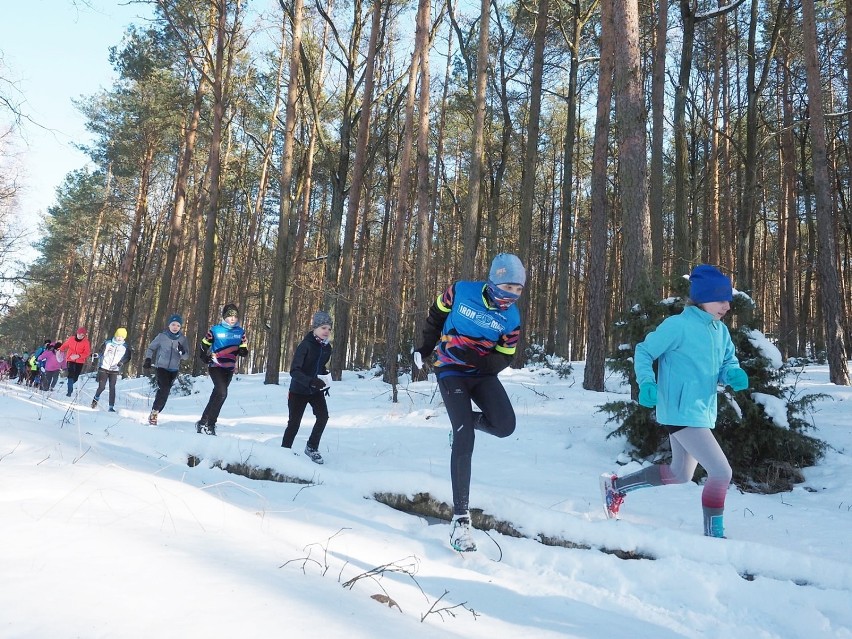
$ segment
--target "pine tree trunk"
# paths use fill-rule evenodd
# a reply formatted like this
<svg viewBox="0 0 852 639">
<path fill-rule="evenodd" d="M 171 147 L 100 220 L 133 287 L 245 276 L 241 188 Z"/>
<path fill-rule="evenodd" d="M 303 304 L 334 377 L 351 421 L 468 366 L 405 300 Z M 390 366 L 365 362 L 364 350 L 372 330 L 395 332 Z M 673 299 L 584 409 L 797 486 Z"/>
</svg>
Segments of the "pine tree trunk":
<svg viewBox="0 0 852 639">
<path fill-rule="evenodd" d="M 568 89 L 565 101 L 567 113 L 565 134 L 562 157 L 563 169 L 561 184 L 560 231 L 558 258 L 558 279 L 556 288 L 555 329 L 554 353 L 567 359 L 571 356 L 570 348 L 575 316 L 574 295 L 572 288 L 572 280 L 574 232 L 574 205 L 573 192 L 575 188 L 574 179 L 574 159 L 576 151 L 578 96 L 579 53 L 582 45 L 582 32 L 589 15 L 581 16 L 579 3 L 572 5 L 571 38 L 569 48 L 571 55 L 568 80 Z M 592 7 L 598 3 L 593 1 Z"/>
<path fill-rule="evenodd" d="M 661 285 L 664 274 L 664 246 L 663 200 L 664 184 L 665 92 L 666 86 L 665 81 L 668 29 L 668 2 L 655 3 L 657 10 L 657 19 L 652 67 L 651 106 L 652 114 L 650 169 L 649 188 L 649 206 L 651 237 L 653 271 L 658 294 L 662 293 Z"/>
<path fill-rule="evenodd" d="M 721 137 L 718 125 L 721 121 L 720 115 L 721 67 L 721 55 L 715 55 L 713 62 L 713 73 L 710 122 L 713 123 L 710 135 L 710 152 L 707 170 L 708 180 L 705 217 L 706 221 L 703 237 L 704 251 L 707 263 L 715 265 L 722 265 L 721 250 L 721 231 L 719 194 L 720 188 L 719 162 Z M 715 41 L 716 51 L 720 52 L 724 44 L 725 16 L 718 16 L 716 20 L 717 35 Z"/>
<path fill-rule="evenodd" d="M 798 251 L 798 185 L 797 162 L 793 129 L 793 112 L 791 98 L 792 86 L 789 67 L 785 62 L 782 69 L 782 90 L 781 94 L 782 126 L 780 157 L 782 168 L 782 180 L 783 208 L 780 212 L 779 227 L 779 261 L 781 265 L 780 290 L 780 321 L 778 335 L 778 343 L 779 349 L 785 358 L 799 355 L 796 327 L 796 263 Z"/>
<path fill-rule="evenodd" d="M 154 152 L 150 144 L 144 151 L 141 161 L 137 194 L 133 222 L 127 246 L 117 278 L 110 321 L 111 330 L 127 324 L 131 318 L 127 304 L 131 278 L 136 262 L 136 258 L 143 222 L 148 212 L 148 201 Z"/>
<path fill-rule="evenodd" d="M 539 295 L 544 289 L 544 284 L 536 277 L 532 257 L 532 226 L 537 176 L 537 164 L 540 126 L 542 83 L 544 60 L 544 50 L 549 8 L 549 0 L 539 0 L 533 42 L 533 56 L 526 141 L 523 163 L 523 171 L 521 188 L 518 242 L 518 256 L 527 269 L 528 275 L 524 295 L 517 301 L 521 315 L 528 323 L 527 330 L 522 331 L 515 356 L 514 365 L 521 368 L 524 364 L 530 331 L 531 307 L 531 299 L 538 299 Z"/>
<path fill-rule="evenodd" d="M 343 224 L 343 213 L 351 154 L 351 138 L 353 123 L 353 105 L 355 101 L 355 71 L 361 36 L 361 18 L 363 6 L 361 0 L 353 0 L 353 27 L 349 42 L 345 70 L 346 79 L 344 93 L 342 97 L 342 111 L 340 119 L 340 146 L 337 157 L 337 165 L 331 178 L 332 186 L 331 206 L 327 231 L 327 257 L 325 267 L 325 286 L 323 308 L 334 308 L 340 274 L 341 246 L 340 237 Z"/>
<path fill-rule="evenodd" d="M 597 110 L 592 164 L 591 185 L 590 240 L 587 252 L 589 256 L 587 318 L 588 334 L 583 389 L 604 392 L 606 350 L 606 311 L 608 299 L 606 283 L 608 244 L 607 238 L 608 218 L 607 188 L 608 184 L 607 164 L 609 148 L 609 133 L 614 71 L 614 35 L 612 3 L 606 0 L 601 5 L 601 46 L 597 93 Z"/>
<path fill-rule="evenodd" d="M 405 263 L 404 252 L 411 211 L 411 197 L 413 177 L 411 169 L 411 159 L 414 136 L 414 109 L 416 98 L 417 82 L 423 50 L 428 44 L 428 23 L 424 24 L 423 2 L 418 8 L 413 57 L 409 72 L 401 155 L 399 163 L 399 191 L 395 207 L 392 248 L 390 256 L 391 272 L 388 289 L 389 297 L 386 308 L 387 314 L 385 367 L 383 379 L 392 386 L 392 402 L 397 403 L 399 341 L 401 312 L 405 307 L 402 280 Z M 429 113 L 420 113 L 421 117 L 428 118 Z"/>
<path fill-rule="evenodd" d="M 817 262 L 820 287 L 821 308 L 823 317 L 830 382 L 835 384 L 849 386 L 850 382 L 844 339 L 841 296 L 837 270 L 837 249 L 834 228 L 834 211 L 831 199 L 831 188 L 828 166 L 821 82 L 819 66 L 814 0 L 802 0 L 805 68 L 807 81 L 808 107 L 811 121 L 810 136 L 814 176 L 815 210 L 819 243 Z"/>
<path fill-rule="evenodd" d="M 485 128 L 486 96 L 489 48 L 490 0 L 481 0 L 480 17 L 479 23 L 480 28 L 476 72 L 476 86 L 474 102 L 474 122 L 471 134 L 472 140 L 470 160 L 468 195 L 464 211 L 464 220 L 462 232 L 462 260 L 461 279 L 471 279 L 475 275 L 475 262 L 478 245 L 478 225 L 480 202 L 480 189 L 483 173 L 484 134 Z"/>
<path fill-rule="evenodd" d="M 113 176 L 111 166 L 107 170 L 104 188 L 103 201 L 101 205 L 98 209 L 98 215 L 94 230 L 90 247 L 90 258 L 87 270 L 86 281 L 82 294 L 81 299 L 85 302 L 92 299 L 93 279 L 95 272 L 95 259 L 97 255 L 100 235 L 103 223 L 103 219 L 107 209 Z M 76 325 L 72 330 L 85 325 L 86 321 L 87 303 L 78 304 L 78 314 L 76 320 Z"/>
<path fill-rule="evenodd" d="M 361 208 L 364 178 L 368 164 L 368 148 L 374 87 L 375 63 L 378 39 L 381 28 L 381 21 L 383 4 L 381 0 L 373 0 L 370 36 L 364 72 L 364 87 L 355 152 L 352 181 L 349 190 L 345 232 L 342 250 L 339 292 L 335 306 L 335 340 L 338 347 L 332 351 L 331 373 L 334 379 L 339 380 L 347 363 L 347 344 L 351 328 L 352 284 L 355 239 L 358 228 L 358 215 Z"/>
<path fill-rule="evenodd" d="M 675 155 L 674 170 L 675 193 L 674 208 L 674 235 L 672 264 L 673 273 L 688 272 L 692 265 L 694 257 L 690 250 L 689 205 L 687 193 L 688 163 L 688 149 L 686 125 L 686 105 L 693 54 L 695 27 L 695 17 L 690 0 L 680 0 L 681 11 L 682 39 L 681 57 L 678 80 L 675 90 L 673 113 L 673 120 Z"/>
<path fill-rule="evenodd" d="M 255 266 L 259 243 L 259 229 L 263 221 L 264 213 L 264 203 L 268 191 L 270 167 L 274 148 L 275 135 L 278 129 L 277 122 L 280 109 L 281 88 L 286 56 L 286 30 L 283 26 L 282 22 L 281 42 L 274 94 L 268 120 L 268 129 L 263 144 L 259 170 L 257 189 L 247 226 L 245 264 L 237 279 L 237 293 L 239 297 L 238 306 L 242 309 L 247 308 L 247 300 L 251 290 L 252 279 L 258 275 Z"/>
<path fill-rule="evenodd" d="M 203 100 L 208 87 L 205 77 L 201 74 L 193 102 L 193 109 L 185 129 L 180 161 L 175 179 L 175 197 L 171 221 L 171 226 L 165 264 L 160 281 L 160 288 L 154 317 L 157 325 L 164 324 L 168 316 L 177 310 L 172 290 L 172 284 L 175 278 L 175 266 L 178 254 L 183 244 L 183 230 L 189 180 L 193 155 L 195 150 Z"/>
<path fill-rule="evenodd" d="M 615 40 L 621 44 L 621 50 L 615 61 L 615 96 L 619 160 L 618 178 L 623 209 L 624 255 L 622 278 L 627 303 L 635 302 L 649 285 L 650 257 L 650 237 L 647 189 L 646 114 L 643 98 L 638 26 L 638 5 L 636 0 L 614 0 L 613 19 Z"/>
<path fill-rule="evenodd" d="M 285 289 L 284 285 L 288 269 L 288 245 L 290 222 L 292 211 L 292 181 L 296 118 L 296 106 L 298 93 L 303 14 L 303 0 L 294 0 L 292 20 L 292 38 L 290 56 L 288 89 L 285 106 L 285 117 L 279 193 L 279 215 L 272 288 L 271 319 L 264 384 L 278 384 L 281 367 L 281 345 L 284 319 Z"/>
<path fill-rule="evenodd" d="M 212 291 L 215 272 L 215 262 L 217 223 L 220 195 L 221 147 L 228 87 L 227 81 L 226 49 L 228 40 L 227 19 L 227 0 L 221 0 L 216 3 L 217 16 L 214 59 L 212 67 L 213 72 L 212 83 L 212 123 L 209 154 L 207 164 L 209 190 L 205 204 L 203 242 L 203 253 L 196 307 L 197 331 L 203 335 L 209 323 L 212 300 Z M 201 360 L 195 359 L 194 375 L 200 374 L 202 369 Z"/>
<path fill-rule="evenodd" d="M 430 156 L 429 151 L 430 115 L 430 77 L 429 42 L 422 47 L 420 65 L 421 70 L 420 77 L 421 84 L 418 108 L 420 118 L 417 139 L 417 251 L 415 257 L 415 272 L 414 307 L 415 313 L 414 342 L 411 346 L 416 347 L 425 319 L 425 314 L 415 312 L 428 307 L 435 292 L 428 286 L 429 278 L 429 260 L 431 253 L 431 238 L 432 232 L 431 215 Z M 419 11 L 422 15 L 420 23 L 428 26 L 431 22 L 431 3 L 427 0 L 420 0 Z M 412 379 L 415 379 L 416 372 L 412 366 Z M 421 370 L 420 374 L 425 380 L 425 371 Z"/>
</svg>

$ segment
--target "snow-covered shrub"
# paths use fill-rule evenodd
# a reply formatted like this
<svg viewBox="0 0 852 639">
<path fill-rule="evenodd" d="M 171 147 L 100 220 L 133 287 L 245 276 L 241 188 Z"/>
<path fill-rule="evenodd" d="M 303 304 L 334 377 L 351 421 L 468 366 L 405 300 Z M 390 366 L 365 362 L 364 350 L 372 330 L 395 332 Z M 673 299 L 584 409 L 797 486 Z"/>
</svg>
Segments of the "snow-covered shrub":
<svg viewBox="0 0 852 639">
<path fill-rule="evenodd" d="M 193 380 L 190 374 L 186 373 L 179 373 L 171 389 L 170 394 L 172 396 L 190 396 L 193 392 Z M 157 392 L 158 388 L 156 375 L 151 374 L 149 377 L 149 382 L 153 392 Z"/>
<path fill-rule="evenodd" d="M 572 375 L 573 369 L 570 361 L 554 355 L 548 355 L 543 344 L 530 344 L 525 351 L 525 365 L 532 367 L 543 368 L 554 371 L 560 379 L 564 379 Z"/>
</svg>

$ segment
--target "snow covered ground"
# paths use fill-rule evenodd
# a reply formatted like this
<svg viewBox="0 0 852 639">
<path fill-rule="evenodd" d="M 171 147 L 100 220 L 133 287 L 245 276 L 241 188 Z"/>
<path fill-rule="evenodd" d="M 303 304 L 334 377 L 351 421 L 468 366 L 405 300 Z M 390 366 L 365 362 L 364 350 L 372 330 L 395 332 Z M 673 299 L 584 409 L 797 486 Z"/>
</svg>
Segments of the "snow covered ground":
<svg viewBox="0 0 852 639">
<path fill-rule="evenodd" d="M 630 471 L 622 439 L 605 439 L 613 427 L 596 407 L 627 392 L 614 378 L 607 394 L 582 390 L 582 362 L 563 380 L 547 369 L 508 370 L 501 375 L 516 408 L 519 428 L 504 441 L 479 434 L 474 455 L 471 506 L 515 525 L 528 539 L 475 530 L 479 553 L 461 555 L 448 548 L 449 524 L 395 511 L 371 498 L 378 492 L 422 493 L 450 503 L 448 422 L 433 380 L 405 385 L 398 405 L 389 402 L 389 387 L 367 373 L 348 372 L 330 388 L 330 422 L 320 447 L 327 463 L 318 467 L 301 454 L 313 420 L 308 409 L 293 451 L 281 449 L 289 377 L 282 373 L 280 386 L 263 385 L 263 375 L 240 376 L 232 383 L 216 437 L 196 434 L 194 424 L 212 388 L 207 378 L 196 380 L 194 395 L 171 398 L 155 429 L 146 423 L 153 395 L 146 378 L 120 381 L 117 414 L 89 408 L 94 382 L 86 381 L 72 405 L 61 391 L 48 398 L 15 384 L 0 383 L 0 571 L 0 636 L 7 638 L 182 637 L 457 638 L 737 638 L 852 637 L 852 418 L 852 389 L 830 385 L 826 367 L 809 366 L 797 383 L 797 392 L 826 392 L 832 399 L 817 403 L 814 434 L 831 445 L 826 457 L 792 492 L 773 495 L 745 494 L 731 487 L 727 500 L 725 540 L 703 537 L 699 485 L 691 484 L 631 492 L 618 522 L 604 518 L 597 478 L 605 470 Z M 211 466 L 215 461 L 269 468 L 307 484 L 252 480 Z M 552 547 L 536 541 L 542 535 L 568 540 L 586 548 Z M 621 559 L 613 550 L 638 553 L 642 559 Z"/>
</svg>

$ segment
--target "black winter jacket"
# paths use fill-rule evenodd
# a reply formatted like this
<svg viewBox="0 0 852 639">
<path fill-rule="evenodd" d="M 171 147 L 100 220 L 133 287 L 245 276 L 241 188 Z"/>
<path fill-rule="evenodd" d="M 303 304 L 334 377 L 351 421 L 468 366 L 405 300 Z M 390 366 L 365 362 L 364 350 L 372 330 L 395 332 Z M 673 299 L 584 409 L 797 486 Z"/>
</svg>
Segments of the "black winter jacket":
<svg viewBox="0 0 852 639">
<path fill-rule="evenodd" d="M 330 343 L 324 344 L 317 339 L 311 331 L 306 334 L 301 343 L 297 346 L 290 369 L 291 381 L 289 391 L 294 393 L 308 395 L 318 392 L 322 392 L 322 389 L 315 389 L 310 386 L 311 381 L 317 379 L 319 375 L 328 375 L 329 373 L 326 367 L 331 355 L 332 348 Z"/>
</svg>

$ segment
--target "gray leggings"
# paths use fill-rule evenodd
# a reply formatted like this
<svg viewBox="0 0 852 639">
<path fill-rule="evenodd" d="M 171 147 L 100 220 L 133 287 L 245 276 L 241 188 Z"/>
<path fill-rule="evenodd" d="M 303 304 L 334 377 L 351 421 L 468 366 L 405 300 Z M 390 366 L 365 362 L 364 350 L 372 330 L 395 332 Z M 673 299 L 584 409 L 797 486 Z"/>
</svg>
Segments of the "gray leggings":
<svg viewBox="0 0 852 639">
<path fill-rule="evenodd" d="M 670 434 L 670 441 L 672 452 L 672 460 L 670 465 L 656 465 L 647 467 L 616 480 L 615 488 L 625 493 L 644 487 L 685 483 L 691 480 L 698 464 L 704 468 L 708 475 L 702 494 L 702 504 L 705 508 L 720 509 L 724 508 L 725 496 L 732 477 L 732 469 L 723 451 L 709 428 L 687 427 Z"/>
</svg>

